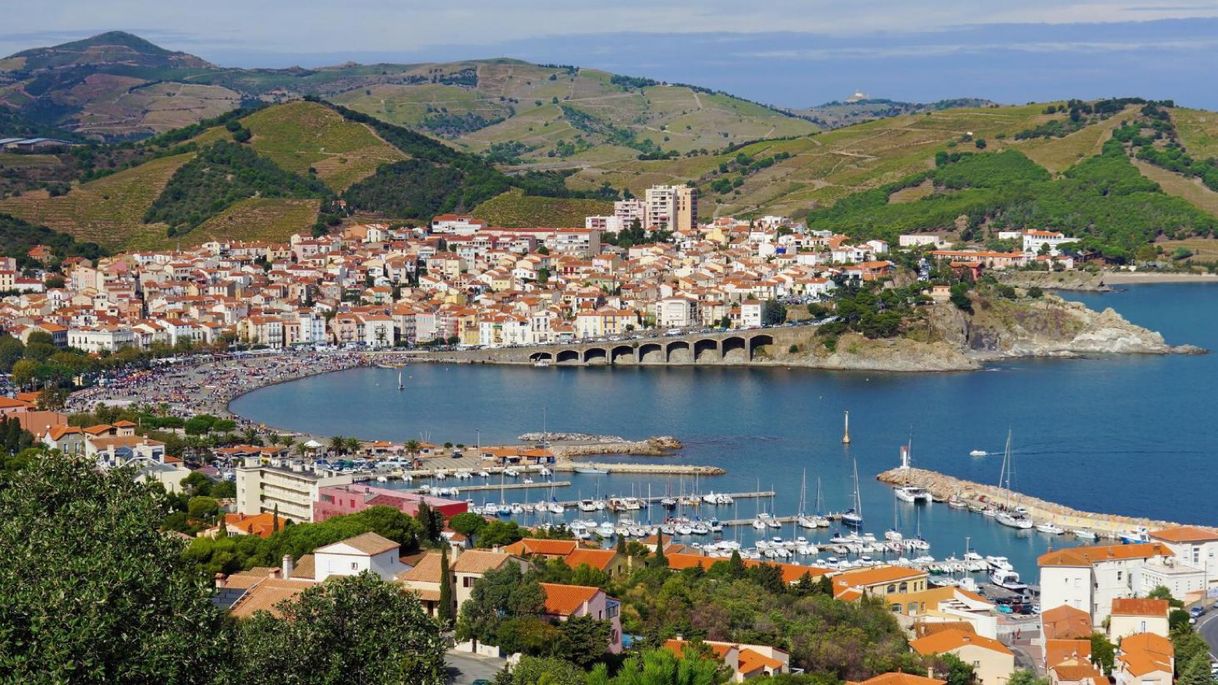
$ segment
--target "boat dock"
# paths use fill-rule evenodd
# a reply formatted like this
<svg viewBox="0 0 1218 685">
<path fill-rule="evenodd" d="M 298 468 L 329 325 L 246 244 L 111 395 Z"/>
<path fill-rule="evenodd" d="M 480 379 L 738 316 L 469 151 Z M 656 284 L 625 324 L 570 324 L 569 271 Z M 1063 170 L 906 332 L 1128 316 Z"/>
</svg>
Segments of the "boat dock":
<svg viewBox="0 0 1218 685">
<path fill-rule="evenodd" d="M 555 472 L 577 472 L 577 469 L 596 469 L 605 471 L 610 474 L 692 475 L 724 475 L 727 471 L 721 467 L 698 465 L 623 463 L 597 463 L 582 461 L 561 461 L 551 466 Z"/>
<path fill-rule="evenodd" d="M 775 493 L 771 491 L 757 491 L 753 492 L 723 493 L 715 493 L 729 497 L 734 500 L 772 497 Z M 637 495 L 634 499 L 647 502 L 649 507 L 653 505 L 659 506 L 664 497 L 680 498 L 673 495 L 654 495 L 650 497 Z M 684 507 L 701 506 L 716 507 L 731 506 L 729 505 L 713 505 L 700 500 L 698 505 L 684 504 L 678 505 Z M 625 495 L 606 494 L 599 497 L 603 500 L 625 498 Z M 573 507 L 579 505 L 579 500 L 559 501 L 562 505 Z"/>
<path fill-rule="evenodd" d="M 1136 517 L 1082 511 L 1006 489 L 964 480 L 929 470 L 916 468 L 895 468 L 876 475 L 878 481 L 894 486 L 916 485 L 930 492 L 936 501 L 945 501 L 955 497 L 963 502 L 969 509 L 976 510 L 997 506 L 1023 507 L 1036 523 L 1051 523 L 1069 532 L 1079 530 L 1095 533 L 1099 537 L 1114 539 L 1125 533 L 1144 528 L 1149 530 L 1180 525 L 1176 523 Z"/>
<path fill-rule="evenodd" d="M 504 490 L 548 489 L 552 487 L 557 488 L 564 488 L 572 486 L 570 481 L 555 481 L 541 480 L 533 483 L 515 482 L 508 482 L 501 484 L 490 484 L 490 483 L 471 485 L 461 484 L 467 481 L 454 480 L 453 484 L 436 485 L 432 486 L 432 490 L 443 488 L 455 488 L 461 493 L 482 492 Z"/>
</svg>

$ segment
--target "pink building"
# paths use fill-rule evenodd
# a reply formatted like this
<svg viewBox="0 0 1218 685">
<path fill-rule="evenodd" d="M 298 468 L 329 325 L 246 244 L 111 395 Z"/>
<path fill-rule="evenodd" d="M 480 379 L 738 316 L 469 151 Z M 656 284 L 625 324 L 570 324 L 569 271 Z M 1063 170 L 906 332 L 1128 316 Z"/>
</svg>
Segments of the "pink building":
<svg viewBox="0 0 1218 685">
<path fill-rule="evenodd" d="M 622 640 L 620 618 L 620 601 L 610 597 L 602 590 L 596 587 L 545 583 L 540 583 L 545 597 L 544 605 L 546 616 L 561 621 L 565 621 L 574 616 L 589 616 L 595 619 L 609 621 L 612 627 L 607 650 L 615 654 L 622 652 Z"/>
<path fill-rule="evenodd" d="M 417 514 L 420 504 L 425 503 L 434 510 L 438 510 L 446 518 L 468 511 L 468 504 L 463 501 L 457 501 L 386 488 L 375 487 L 358 483 L 354 484 L 326 486 L 319 489 L 317 499 L 313 507 L 314 522 L 320 522 L 334 516 L 354 514 L 374 506 L 389 506 L 411 516 Z"/>
</svg>

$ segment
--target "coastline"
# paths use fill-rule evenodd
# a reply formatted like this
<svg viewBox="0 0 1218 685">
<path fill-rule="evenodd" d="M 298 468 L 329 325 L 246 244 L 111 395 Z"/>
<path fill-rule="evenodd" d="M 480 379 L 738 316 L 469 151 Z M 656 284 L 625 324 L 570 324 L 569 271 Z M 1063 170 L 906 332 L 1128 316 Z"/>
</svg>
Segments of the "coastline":
<svg viewBox="0 0 1218 685">
<path fill-rule="evenodd" d="M 1104 283 L 1111 285 L 1162 284 L 1169 283 L 1218 283 L 1218 274 L 1187 273 L 1138 272 L 1120 271 L 1105 271 L 1103 275 Z"/>
</svg>

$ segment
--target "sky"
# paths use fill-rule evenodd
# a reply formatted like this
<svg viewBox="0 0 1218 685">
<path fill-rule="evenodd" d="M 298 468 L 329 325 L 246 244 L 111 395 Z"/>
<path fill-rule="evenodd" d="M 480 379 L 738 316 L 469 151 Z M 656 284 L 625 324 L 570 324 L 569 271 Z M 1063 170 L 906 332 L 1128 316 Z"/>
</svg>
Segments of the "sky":
<svg viewBox="0 0 1218 685">
<path fill-rule="evenodd" d="M 1173 99 L 1182 104 L 1218 109 L 1218 59 L 1218 0 L 758 0 L 702 0 L 587 2 L 580 0 L 449 0 L 441 3 L 406 0 L 215 0 L 184 2 L 180 0 L 1 0 L 0 54 L 76 39 L 108 30 L 128 30 L 171 49 L 187 51 L 224 66 L 309 67 L 352 61 L 426 62 L 502 56 L 607 69 L 620 73 L 699 84 L 775 105 L 797 107 L 843 98 L 858 90 L 875 97 L 920 101 L 954 97 L 980 97 L 1006 102 L 1129 95 Z"/>
</svg>

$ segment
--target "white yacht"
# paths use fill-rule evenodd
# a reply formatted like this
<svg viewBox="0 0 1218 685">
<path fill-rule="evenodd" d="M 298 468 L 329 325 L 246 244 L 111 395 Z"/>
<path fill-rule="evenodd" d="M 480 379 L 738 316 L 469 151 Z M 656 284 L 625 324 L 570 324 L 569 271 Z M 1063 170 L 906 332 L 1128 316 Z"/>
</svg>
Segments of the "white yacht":
<svg viewBox="0 0 1218 685">
<path fill-rule="evenodd" d="M 1045 522 L 1035 526 L 1036 530 L 1043 533 L 1053 535 L 1062 535 L 1065 531 L 1051 522 Z"/>
<path fill-rule="evenodd" d="M 995 585 L 1013 591 L 1021 591 L 1026 589 L 1027 585 L 1021 582 L 1019 574 L 1013 570 L 1003 569 L 999 569 L 990 574 L 990 581 Z"/>
<path fill-rule="evenodd" d="M 894 493 L 897 499 L 908 503 L 919 504 L 929 504 L 932 500 L 931 494 L 923 488 L 916 486 L 903 486 L 895 489 Z"/>
</svg>

